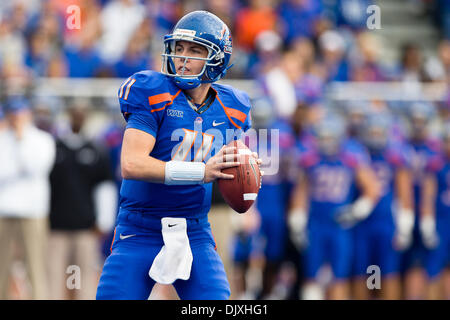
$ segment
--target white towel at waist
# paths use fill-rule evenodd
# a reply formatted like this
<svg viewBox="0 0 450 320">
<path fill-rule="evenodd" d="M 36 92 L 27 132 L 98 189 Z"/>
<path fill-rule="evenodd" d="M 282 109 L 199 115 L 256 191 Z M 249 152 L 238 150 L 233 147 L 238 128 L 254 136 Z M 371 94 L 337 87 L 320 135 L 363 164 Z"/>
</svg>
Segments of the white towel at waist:
<svg viewBox="0 0 450 320">
<path fill-rule="evenodd" d="M 190 276 L 193 258 L 187 234 L 187 223 L 185 218 L 173 218 L 167 217 L 161 219 L 163 240 L 164 244 L 157 256 L 155 258 L 149 272 L 149 276 L 157 282 L 163 284 L 171 284 L 177 279 L 187 280 Z"/>
</svg>

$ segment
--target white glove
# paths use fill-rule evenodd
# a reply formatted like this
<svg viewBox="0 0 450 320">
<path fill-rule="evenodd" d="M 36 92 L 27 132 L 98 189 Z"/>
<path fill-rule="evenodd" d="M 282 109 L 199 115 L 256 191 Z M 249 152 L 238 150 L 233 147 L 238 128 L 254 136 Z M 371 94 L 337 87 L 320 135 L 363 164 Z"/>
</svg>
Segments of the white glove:
<svg viewBox="0 0 450 320">
<path fill-rule="evenodd" d="M 394 237 L 394 247 L 398 250 L 402 251 L 407 249 L 411 245 L 412 241 L 412 234 L 414 226 L 414 214 L 413 210 L 401 208 L 397 212 L 395 217 L 396 231 Z"/>
<path fill-rule="evenodd" d="M 307 219 L 306 212 L 302 209 L 295 209 L 290 211 L 288 215 L 288 225 L 290 238 L 298 250 L 304 249 L 307 245 L 307 235 L 306 231 Z"/>
<path fill-rule="evenodd" d="M 434 217 L 430 215 L 426 215 L 426 216 L 420 219 L 419 227 L 422 239 L 423 242 L 426 248 L 431 250 L 432 249 L 436 248 L 439 243 L 439 238 L 436 229 L 436 222 Z"/>
<path fill-rule="evenodd" d="M 374 207 L 374 202 L 370 199 L 366 197 L 359 197 L 351 206 L 347 206 L 340 210 L 342 212 L 336 216 L 337 222 L 341 224 L 343 227 L 348 228 L 353 226 L 360 221 L 366 219 L 371 213 Z"/>
</svg>

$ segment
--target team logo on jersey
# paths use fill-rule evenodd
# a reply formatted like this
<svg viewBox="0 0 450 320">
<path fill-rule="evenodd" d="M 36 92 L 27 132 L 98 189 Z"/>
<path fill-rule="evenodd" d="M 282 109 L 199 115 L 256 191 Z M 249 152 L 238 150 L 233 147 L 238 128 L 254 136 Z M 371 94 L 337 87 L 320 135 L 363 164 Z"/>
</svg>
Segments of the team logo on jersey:
<svg viewBox="0 0 450 320">
<path fill-rule="evenodd" d="M 204 120 L 200 117 L 197 117 L 195 120 L 196 123 L 202 123 L 203 121 Z"/>
<path fill-rule="evenodd" d="M 212 124 L 213 128 L 214 127 L 224 124 L 226 122 L 216 122 L 216 120 L 214 120 Z"/>
<path fill-rule="evenodd" d="M 183 118 L 183 111 L 179 110 L 169 109 L 167 109 L 167 115 L 172 117 L 176 117 Z"/>
</svg>

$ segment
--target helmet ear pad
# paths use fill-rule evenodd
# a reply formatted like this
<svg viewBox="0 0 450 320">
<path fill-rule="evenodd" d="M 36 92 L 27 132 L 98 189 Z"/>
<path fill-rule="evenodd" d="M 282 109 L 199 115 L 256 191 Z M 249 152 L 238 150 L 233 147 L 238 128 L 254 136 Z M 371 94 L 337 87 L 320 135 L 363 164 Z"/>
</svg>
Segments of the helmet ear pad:
<svg viewBox="0 0 450 320">
<path fill-rule="evenodd" d="M 226 68 L 222 68 L 207 66 L 206 68 L 206 72 L 205 72 L 208 79 L 208 80 L 215 81 L 218 79 L 222 78 L 225 74 L 226 72 Z M 223 52 L 218 52 L 217 54 L 216 52 L 216 56 L 211 62 L 211 64 L 217 64 L 218 67 L 223 66 L 224 62 L 224 56 Z"/>
</svg>

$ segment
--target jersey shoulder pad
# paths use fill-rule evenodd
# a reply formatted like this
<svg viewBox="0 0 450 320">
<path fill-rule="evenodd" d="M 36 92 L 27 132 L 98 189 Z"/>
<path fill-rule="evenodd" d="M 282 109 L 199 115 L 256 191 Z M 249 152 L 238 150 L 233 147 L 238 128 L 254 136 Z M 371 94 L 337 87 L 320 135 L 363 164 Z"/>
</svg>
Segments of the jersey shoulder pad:
<svg viewBox="0 0 450 320">
<path fill-rule="evenodd" d="M 404 166 L 408 164 L 408 151 L 407 147 L 401 144 L 392 144 L 386 149 L 385 156 L 387 161 L 392 165 L 396 167 L 399 167 Z"/>
<path fill-rule="evenodd" d="M 309 168 L 317 164 L 320 160 L 320 158 L 318 154 L 314 148 L 310 147 L 301 146 L 300 148 L 299 146 L 299 163 L 300 167 L 305 168 Z"/>
<path fill-rule="evenodd" d="M 247 122 L 248 123 L 250 119 L 247 119 L 250 117 L 249 113 L 251 108 L 251 104 L 250 99 L 247 93 L 228 85 L 220 84 L 214 84 L 212 89 L 216 90 L 218 99 L 224 109 L 227 116 L 234 125 L 239 128 L 243 126 Z"/>
<path fill-rule="evenodd" d="M 149 70 L 145 70 L 134 74 L 122 83 L 118 90 L 118 96 L 121 107 L 121 111 L 129 113 L 138 112 L 143 110 L 150 111 L 158 108 L 173 100 L 169 90 L 169 80 L 161 73 Z"/>
<path fill-rule="evenodd" d="M 349 139 L 343 143 L 342 158 L 344 162 L 348 165 L 353 168 L 363 165 L 367 165 L 370 163 L 370 159 L 369 152 L 363 144 L 356 140 L 352 139 Z"/>
</svg>

